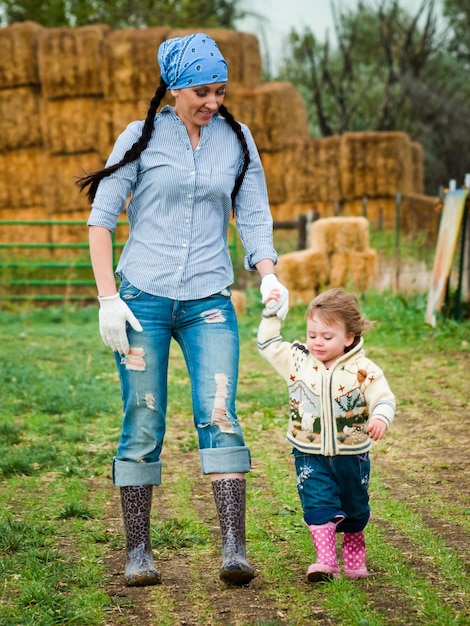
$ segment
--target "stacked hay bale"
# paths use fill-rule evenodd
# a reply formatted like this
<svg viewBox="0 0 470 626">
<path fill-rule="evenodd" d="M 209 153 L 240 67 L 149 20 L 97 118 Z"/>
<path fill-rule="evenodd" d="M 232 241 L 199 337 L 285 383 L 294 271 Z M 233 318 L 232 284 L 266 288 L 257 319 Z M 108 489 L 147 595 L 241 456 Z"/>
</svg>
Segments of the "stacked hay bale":
<svg viewBox="0 0 470 626">
<path fill-rule="evenodd" d="M 377 274 L 377 252 L 369 248 L 369 223 L 365 217 L 330 217 L 317 219 L 309 225 L 308 246 L 306 250 L 280 255 L 276 271 L 280 280 L 288 287 L 292 304 L 299 302 L 308 304 L 319 290 L 335 287 L 350 287 L 362 292 L 371 286 Z"/>
<path fill-rule="evenodd" d="M 38 44 L 44 29 L 35 23 L 26 23 L 0 29 L 0 220 L 33 220 L 43 216 L 43 206 L 41 176 L 43 168 L 43 142 L 41 122 L 41 89 L 38 65 Z M 26 242 L 47 240 L 48 233 L 36 233 L 30 229 L 12 227 L 0 230 L 0 240 Z"/>
<path fill-rule="evenodd" d="M 56 220 L 84 220 L 88 211 L 88 204 L 85 196 L 78 193 L 75 181 L 85 171 L 92 171 L 101 167 L 102 163 L 96 151 L 99 136 L 100 120 L 103 115 L 103 84 L 101 70 L 105 38 L 110 29 L 104 24 L 73 29 L 67 28 L 45 29 L 40 38 L 38 56 L 43 99 L 41 117 L 44 146 L 43 199 L 47 217 Z M 86 228 L 78 229 L 72 226 L 55 226 L 52 235 L 52 241 L 78 242 L 87 238 Z"/>
<path fill-rule="evenodd" d="M 102 167 L 118 134 L 133 120 L 144 118 L 158 82 L 157 48 L 163 40 L 190 33 L 194 30 L 162 28 L 112 30 L 104 24 L 71 29 L 48 29 L 26 21 L 0 30 L 0 219 L 86 219 L 89 210 L 85 194 L 79 195 L 75 182 L 77 177 Z M 322 218 L 337 215 L 363 215 L 364 209 L 363 196 L 368 198 L 368 217 L 372 220 L 383 214 L 383 227 L 395 227 L 390 222 L 395 210 L 395 192 L 400 191 L 405 200 L 402 212 L 406 227 L 414 223 L 411 216 L 417 213 L 419 220 L 435 199 L 427 202 L 422 189 L 422 149 L 404 133 L 353 133 L 316 140 L 309 136 L 306 111 L 300 94 L 291 83 L 261 83 L 262 62 L 257 38 L 253 35 L 222 29 L 208 29 L 208 33 L 217 41 L 228 62 L 230 79 L 226 104 L 238 119 L 249 126 L 255 138 L 265 169 L 273 217 L 277 220 L 291 220 L 315 210 Z M 47 234 L 54 242 L 83 237 L 83 232 L 62 227 Z M 38 240 L 43 234 L 23 229 L 21 237 Z M 3 229 L 2 237 L 11 236 Z"/>
<path fill-rule="evenodd" d="M 226 104 L 235 117 L 249 127 L 254 137 L 261 155 L 273 153 L 284 159 L 284 150 L 297 144 L 299 139 L 308 139 L 308 130 L 306 112 L 301 96 L 291 83 L 280 82 L 260 84 L 248 88 L 244 85 L 231 85 L 231 74 L 229 69 L 230 83 L 226 100 Z"/>
<path fill-rule="evenodd" d="M 278 220 L 289 220 L 313 210 L 323 216 L 332 215 L 335 203 L 341 200 L 340 174 L 338 157 L 340 141 L 340 136 L 321 139 L 313 139 L 306 137 L 299 138 L 300 132 L 293 133 L 290 129 L 288 135 L 291 139 L 285 146 L 274 151 L 265 151 L 261 156 L 265 168 L 269 194 L 274 218 Z M 303 118 L 296 114 L 297 123 Z"/>
<path fill-rule="evenodd" d="M 412 156 L 412 143 L 408 135 L 402 132 L 361 132 L 359 133 L 345 133 L 341 139 L 339 155 L 343 201 L 342 207 L 344 215 L 361 215 L 364 209 L 363 198 L 367 197 L 367 214 L 369 219 L 382 222 L 383 227 L 390 229 L 395 227 L 396 203 L 396 193 L 407 194 L 414 191 Z"/>
<path fill-rule="evenodd" d="M 351 133 L 319 139 L 310 138 L 305 133 L 305 114 L 302 103 L 291 96 L 288 101 L 292 111 L 280 121 L 281 132 L 273 138 L 266 123 L 261 130 L 257 123 L 252 124 L 265 169 L 269 195 L 274 219 L 279 221 L 295 219 L 299 214 L 305 215 L 313 210 L 323 218 L 337 215 L 350 216 L 364 216 L 382 228 L 390 230 L 396 228 L 398 191 L 403 202 L 401 208 L 401 230 L 406 233 L 411 226 L 436 237 L 433 208 L 437 203 L 437 198 L 423 195 L 423 154 L 421 146 L 411 140 L 406 132 L 373 132 Z M 251 120 L 257 119 L 245 111 L 244 105 L 240 102 L 240 115 Z"/>
</svg>

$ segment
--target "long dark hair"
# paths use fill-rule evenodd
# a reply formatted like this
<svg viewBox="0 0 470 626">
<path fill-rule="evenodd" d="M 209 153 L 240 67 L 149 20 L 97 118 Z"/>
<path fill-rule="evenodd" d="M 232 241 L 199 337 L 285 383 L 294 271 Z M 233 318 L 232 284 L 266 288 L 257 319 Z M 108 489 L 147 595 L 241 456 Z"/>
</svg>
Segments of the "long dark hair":
<svg viewBox="0 0 470 626">
<path fill-rule="evenodd" d="M 155 116 L 159 106 L 165 96 L 167 89 L 167 84 L 161 79 L 154 96 L 151 100 L 140 138 L 128 149 L 121 160 L 117 163 L 91 173 L 78 179 L 76 182 L 82 192 L 87 189 L 86 194 L 91 204 L 94 200 L 99 184 L 102 179 L 110 175 L 121 167 L 138 159 L 140 155 L 147 146 L 153 130 Z M 243 164 L 240 171 L 237 176 L 231 196 L 233 206 L 236 196 L 241 186 L 246 172 L 250 162 L 249 152 L 245 137 L 240 125 L 224 105 L 220 105 L 218 112 L 224 118 L 236 135 L 242 149 L 243 157 Z"/>
</svg>

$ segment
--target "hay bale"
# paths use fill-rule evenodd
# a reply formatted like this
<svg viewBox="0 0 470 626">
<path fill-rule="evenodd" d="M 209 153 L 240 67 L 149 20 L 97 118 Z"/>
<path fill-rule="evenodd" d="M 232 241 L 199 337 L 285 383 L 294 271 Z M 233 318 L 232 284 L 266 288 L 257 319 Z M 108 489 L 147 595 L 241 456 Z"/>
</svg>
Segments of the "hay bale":
<svg viewBox="0 0 470 626">
<path fill-rule="evenodd" d="M 342 216 L 362 216 L 367 218 L 369 222 L 384 230 L 392 230 L 396 228 L 397 210 L 397 203 L 395 197 L 390 198 L 366 198 L 346 201 L 342 202 L 340 211 Z"/>
<path fill-rule="evenodd" d="M 331 265 L 330 282 L 329 287 L 346 287 L 351 286 L 362 293 L 371 287 L 377 276 L 378 264 L 378 256 L 376 250 L 370 249 L 360 252 L 356 251 L 352 252 L 336 252 L 331 255 Z"/>
<path fill-rule="evenodd" d="M 411 144 L 412 177 L 413 187 L 412 191 L 417 194 L 424 194 L 424 153 L 422 145 L 418 142 L 412 141 Z"/>
<path fill-rule="evenodd" d="M 57 100 L 46 100 L 43 107 L 41 119 L 42 133 L 44 137 L 45 146 L 50 154 L 56 155 L 65 154 L 72 154 L 93 151 L 97 149 L 97 140 L 102 119 L 103 101 L 99 98 L 69 98 Z"/>
<path fill-rule="evenodd" d="M 35 226 L 18 223 L 14 225 L 8 226 L 0 225 L 0 241 L 3 243 L 50 243 L 51 239 L 50 226 Z M 42 221 L 48 219 L 44 214 L 44 206 L 40 205 L 39 206 L 24 208 L 4 208 L 0 209 L 0 221 Z M 23 256 L 29 252 L 26 250 L 14 250 L 13 248 L 12 252 L 18 252 Z M 36 256 L 37 250 L 30 252 Z M 10 254 L 5 252 L 2 254 Z"/>
<path fill-rule="evenodd" d="M 332 217 L 336 216 L 336 205 L 339 204 L 334 201 L 327 202 L 312 202 L 309 208 L 312 212 L 317 214 L 317 218 L 323 218 Z"/>
<path fill-rule="evenodd" d="M 330 217 L 317 219 L 309 225 L 308 232 L 307 244 L 310 249 L 321 252 L 328 255 L 338 252 L 363 252 L 369 248 L 369 239 L 368 220 L 363 217 Z"/>
<path fill-rule="evenodd" d="M 305 105 L 300 94 L 291 83 L 283 82 L 264 83 L 251 89 L 238 85 L 229 84 L 225 104 L 237 120 L 246 124 L 250 129 L 260 152 L 271 152 L 281 150 L 287 146 L 309 138 L 309 133 Z"/>
<path fill-rule="evenodd" d="M 0 206 L 12 208 L 35 207 L 44 205 L 42 193 L 42 179 L 46 166 L 47 157 L 41 148 L 31 148 L 7 151 L 0 154 Z"/>
<path fill-rule="evenodd" d="M 281 281 L 289 290 L 290 305 L 300 302 L 308 303 L 314 297 L 316 293 L 328 283 L 330 270 L 328 256 L 322 252 L 307 249 L 280 255 L 276 267 L 276 273 Z"/>
<path fill-rule="evenodd" d="M 289 202 L 277 205 L 271 205 L 271 212 L 275 220 L 286 220 L 297 219 L 300 215 L 309 216 L 314 216 L 314 219 L 330 217 L 335 216 L 335 202 L 320 202 L 310 201 L 312 202 L 298 203 L 289 203 Z"/>
<path fill-rule="evenodd" d="M 101 158 L 105 161 L 109 155 L 118 136 L 126 127 L 132 121 L 145 119 L 149 105 L 149 99 L 138 100 L 125 102 L 109 100 L 104 100 L 102 106 L 102 113 L 99 122 L 99 138 L 97 144 L 95 140 L 95 149 L 97 149 Z"/>
<path fill-rule="evenodd" d="M 125 29 L 113 31 L 106 36 L 104 47 L 105 56 L 102 66 L 102 81 L 105 97 L 117 102 L 140 100 L 147 100 L 147 110 L 150 101 L 159 83 L 159 69 L 157 61 L 157 53 L 159 45 L 167 38 L 170 31 L 170 27 L 155 27 L 146 29 Z"/>
<path fill-rule="evenodd" d="M 262 63 L 258 39 L 255 35 L 222 28 L 205 28 L 203 31 L 215 40 L 228 64 L 229 78 L 230 89 L 234 84 L 242 84 L 246 87 L 254 87 L 260 84 L 262 75 Z M 185 36 L 195 32 L 201 32 L 197 29 L 192 28 L 188 29 L 174 29 L 169 32 L 166 38 L 169 39 L 175 37 Z"/>
<path fill-rule="evenodd" d="M 340 137 L 336 136 L 323 139 L 310 139 L 288 146 L 285 150 L 286 155 L 284 176 L 286 189 L 289 200 L 302 202 L 315 201 L 335 201 L 341 198 L 339 163 L 339 155 Z"/>
<path fill-rule="evenodd" d="M 241 49 L 241 62 L 240 66 L 242 70 L 241 74 L 237 77 L 229 64 L 229 75 L 232 81 L 232 75 L 234 81 L 249 87 L 254 87 L 260 84 L 262 80 L 262 60 L 260 50 L 258 37 L 252 34 L 248 33 L 239 32 Z M 221 39 L 220 44 L 223 54 L 231 52 L 231 48 L 230 44 Z M 228 30 L 225 30 L 225 33 L 232 33 Z"/>
<path fill-rule="evenodd" d="M 393 197 L 397 191 L 408 194 L 413 188 L 413 178 L 411 140 L 405 132 L 362 132 L 360 133 L 346 133 L 341 137 L 340 148 L 340 169 L 343 198 L 348 200 L 365 196 L 372 197 Z"/>
<path fill-rule="evenodd" d="M 340 137 L 335 137 L 320 139 L 309 139 L 297 140 L 294 136 L 294 142 L 290 137 L 284 146 L 277 151 L 261 152 L 262 161 L 265 168 L 266 178 L 270 200 L 277 203 L 289 202 L 294 203 L 330 202 L 339 201 L 341 197 L 339 166 L 339 151 Z"/>
<path fill-rule="evenodd" d="M 64 224 L 53 224 L 51 227 L 51 241 L 55 244 L 66 244 L 70 243 L 79 244 L 83 244 L 82 254 L 84 251 L 88 256 L 88 228 L 86 223 L 89 213 L 89 208 L 75 211 L 58 211 L 51 214 L 50 219 L 56 221 L 63 221 Z M 75 256 L 80 253 L 80 249 L 62 249 L 56 254 L 62 256 Z M 65 223 L 72 221 L 77 222 L 76 224 Z"/>
<path fill-rule="evenodd" d="M 238 290 L 233 289 L 232 292 L 232 298 L 231 298 L 236 314 L 238 317 L 246 312 L 246 299 L 244 293 Z"/>
<path fill-rule="evenodd" d="M 296 221 L 302 215 L 307 215 L 312 210 L 313 204 L 292 203 L 288 202 L 287 203 L 275 204 L 271 204 L 271 212 L 272 216 L 275 221 Z"/>
<path fill-rule="evenodd" d="M 78 97 L 103 96 L 102 73 L 101 69 L 103 60 L 105 35 L 111 29 L 104 25 L 94 25 L 77 28 L 59 28 L 45 29 L 39 43 L 39 69 L 44 97 L 50 99 Z"/>
<path fill-rule="evenodd" d="M 39 40 L 44 31 L 43 27 L 33 22 L 28 21 L 20 23 L 16 23 L 0 29 L 0 89 L 28 86 L 36 86 L 40 84 L 37 53 Z"/>
<path fill-rule="evenodd" d="M 68 213 L 74 211 L 89 210 L 89 205 L 85 193 L 80 193 L 76 180 L 87 172 L 91 172 L 101 168 L 103 164 L 95 152 L 72 156 L 48 156 L 42 175 L 43 183 L 43 201 L 53 215 L 59 212 Z"/>
<path fill-rule="evenodd" d="M 11 150 L 39 146 L 43 143 L 40 120 L 40 110 L 41 100 L 40 93 L 37 87 L 19 87 L 0 91 L 0 151 Z"/>
<path fill-rule="evenodd" d="M 269 199 L 270 203 L 281 204 L 287 202 L 288 200 L 284 176 L 285 160 L 285 155 L 283 151 L 269 152 L 261 152 L 260 155 L 264 170 Z"/>
</svg>

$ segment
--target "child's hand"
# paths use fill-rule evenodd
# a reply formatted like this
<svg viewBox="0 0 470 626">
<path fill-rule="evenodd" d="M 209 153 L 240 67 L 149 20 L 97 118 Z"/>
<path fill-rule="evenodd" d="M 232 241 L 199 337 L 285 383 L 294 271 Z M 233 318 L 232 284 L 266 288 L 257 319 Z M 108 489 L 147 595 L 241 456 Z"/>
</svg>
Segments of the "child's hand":
<svg viewBox="0 0 470 626">
<path fill-rule="evenodd" d="M 279 289 L 272 289 L 269 294 L 264 304 L 268 308 L 269 308 L 268 303 L 271 301 L 279 302 L 281 295 L 281 293 Z"/>
<path fill-rule="evenodd" d="M 368 424 L 367 431 L 370 437 L 374 441 L 378 441 L 382 439 L 387 429 L 387 425 L 381 420 L 377 418 L 373 418 Z"/>
</svg>

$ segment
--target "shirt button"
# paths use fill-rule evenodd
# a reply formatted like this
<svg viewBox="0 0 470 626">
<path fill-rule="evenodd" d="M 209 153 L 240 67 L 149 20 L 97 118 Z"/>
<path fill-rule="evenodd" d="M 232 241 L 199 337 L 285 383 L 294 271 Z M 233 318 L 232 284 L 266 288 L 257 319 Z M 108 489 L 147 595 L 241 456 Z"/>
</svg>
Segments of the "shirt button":
<svg viewBox="0 0 470 626">
<path fill-rule="evenodd" d="M 190 175 L 193 176 L 195 176 L 195 171 L 191 171 Z"/>
<path fill-rule="evenodd" d="M 188 194 L 188 196 L 187 196 L 189 199 L 192 198 L 192 194 Z"/>
<path fill-rule="evenodd" d="M 187 247 L 187 243 L 185 243 L 187 242 L 183 243 L 183 248 L 186 248 Z"/>
<path fill-rule="evenodd" d="M 188 220 L 187 218 L 185 221 L 186 224 L 189 224 L 190 222 L 189 218 Z"/>
<path fill-rule="evenodd" d="M 184 267 L 180 266 L 179 265 L 178 270 L 182 270 L 183 268 Z"/>
</svg>

